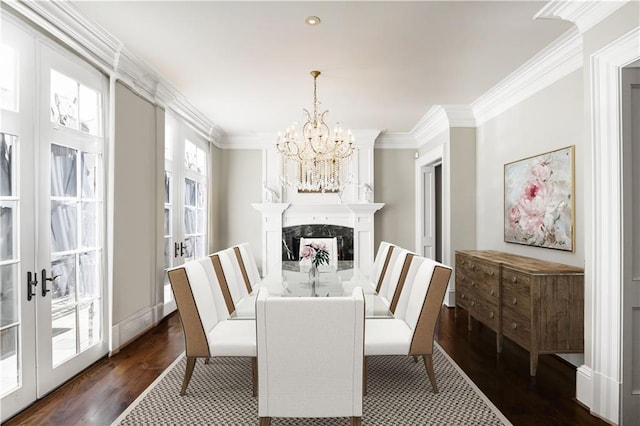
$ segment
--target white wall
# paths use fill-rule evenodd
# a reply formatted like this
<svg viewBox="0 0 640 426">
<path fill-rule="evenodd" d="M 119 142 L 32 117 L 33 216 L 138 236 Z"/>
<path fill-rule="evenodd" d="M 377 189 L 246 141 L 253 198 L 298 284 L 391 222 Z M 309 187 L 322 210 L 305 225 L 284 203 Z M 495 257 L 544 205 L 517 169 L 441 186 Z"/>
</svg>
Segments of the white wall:
<svg viewBox="0 0 640 426">
<path fill-rule="evenodd" d="M 584 99 L 582 89 L 582 70 L 578 70 L 532 96 L 477 128 L 477 248 L 498 250 L 581 267 L 584 267 L 584 239 L 585 231 L 583 210 L 584 176 L 585 164 L 582 156 L 589 146 L 583 132 L 583 117 Z M 535 155 L 565 147 L 575 144 L 575 176 L 576 220 L 574 229 L 575 235 L 575 252 L 570 252 L 505 243 L 503 239 L 504 174 L 504 164 Z"/>
<path fill-rule="evenodd" d="M 386 203 L 383 208 L 375 214 L 374 241 L 375 251 L 381 241 L 387 241 L 412 250 L 415 246 L 414 225 L 415 210 L 414 199 L 415 187 L 414 176 L 415 150 L 405 149 L 374 149 L 374 202 Z"/>
<path fill-rule="evenodd" d="M 113 165 L 114 169 L 113 234 L 113 325 L 116 326 L 142 314 L 149 312 L 155 305 L 157 270 L 157 251 L 162 242 L 158 240 L 157 227 L 158 212 L 162 210 L 157 191 L 159 185 L 158 172 L 158 149 L 163 150 L 162 140 L 158 145 L 156 106 L 136 95 L 123 85 L 117 83 L 115 95 L 115 128 Z M 121 338 L 114 344 L 124 343 L 128 338 L 126 330 L 120 330 Z"/>
<path fill-rule="evenodd" d="M 218 219 L 216 241 L 219 245 L 214 249 L 219 250 L 239 243 L 248 242 L 251 246 L 258 265 L 262 265 L 261 234 L 262 236 L 261 214 L 251 206 L 251 203 L 260 203 L 262 199 L 262 150 L 245 150 L 227 149 L 219 151 L 220 160 L 215 162 L 214 166 L 219 168 L 218 181 L 212 184 L 218 187 L 219 197 L 213 204 L 214 213 Z"/>
</svg>

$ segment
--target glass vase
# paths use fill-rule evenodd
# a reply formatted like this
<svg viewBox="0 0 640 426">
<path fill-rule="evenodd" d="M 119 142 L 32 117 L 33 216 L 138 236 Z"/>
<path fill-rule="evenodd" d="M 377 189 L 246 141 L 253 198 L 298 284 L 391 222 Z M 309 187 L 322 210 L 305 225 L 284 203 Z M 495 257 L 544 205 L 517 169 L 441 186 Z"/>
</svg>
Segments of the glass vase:
<svg viewBox="0 0 640 426">
<path fill-rule="evenodd" d="M 311 287 L 311 296 L 316 298 L 317 294 L 317 288 L 319 284 L 319 273 L 318 269 L 316 265 L 312 263 L 310 268 L 309 271 L 309 283 Z"/>
</svg>

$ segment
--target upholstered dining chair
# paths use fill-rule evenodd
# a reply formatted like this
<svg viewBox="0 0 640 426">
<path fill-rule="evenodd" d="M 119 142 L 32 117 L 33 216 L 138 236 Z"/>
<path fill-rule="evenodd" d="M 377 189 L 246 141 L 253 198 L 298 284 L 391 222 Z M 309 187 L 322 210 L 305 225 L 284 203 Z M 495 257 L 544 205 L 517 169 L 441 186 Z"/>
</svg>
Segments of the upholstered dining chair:
<svg viewBox="0 0 640 426">
<path fill-rule="evenodd" d="M 405 281 L 412 260 L 415 255 L 408 250 L 396 247 L 394 251 L 395 255 L 392 259 L 378 289 L 378 294 L 387 304 L 392 313 L 394 311 Z"/>
<path fill-rule="evenodd" d="M 363 398 L 364 295 L 361 288 L 356 288 L 350 297 L 269 297 L 268 289 L 259 289 L 256 302 L 256 313 L 258 368 L 258 411 L 261 426 L 269 425 L 271 417 L 351 417 L 351 425 L 361 425 Z"/>
<path fill-rule="evenodd" d="M 389 266 L 390 260 L 394 249 L 399 249 L 395 245 L 383 241 L 380 244 L 374 260 L 371 275 L 368 277 L 359 277 L 343 282 L 343 286 L 344 294 L 347 295 L 357 286 L 361 286 L 366 294 L 369 293 L 376 293 L 379 289 Z"/>
<path fill-rule="evenodd" d="M 170 282 L 184 331 L 187 363 L 180 395 L 184 395 L 192 375 L 197 358 L 205 358 L 229 356 L 251 357 L 253 372 L 253 390 L 254 396 L 256 391 L 256 337 L 255 320 L 219 320 L 222 315 L 218 311 L 219 304 L 214 303 L 215 298 L 209 280 L 209 276 L 201 262 L 194 260 L 188 262 L 181 266 L 168 271 Z"/>
<path fill-rule="evenodd" d="M 390 355 L 399 355 L 422 356 L 434 393 L 438 393 L 432 359 L 434 334 L 436 325 L 451 274 L 451 268 L 427 258 L 415 256 L 412 261 L 407 276 L 412 278 L 406 282 L 395 310 L 394 318 L 384 319 L 379 318 L 366 320 L 365 335 L 365 356 Z M 366 385 L 366 368 L 365 370 L 365 387 Z"/>
<path fill-rule="evenodd" d="M 211 255 L 215 267 L 217 267 L 218 261 L 224 275 L 224 279 L 220 282 L 227 285 L 234 307 L 234 309 L 230 311 L 230 313 L 234 311 L 236 305 L 243 299 L 247 297 L 252 290 L 250 286 L 246 282 L 243 277 L 242 271 L 235 252 L 234 248 L 227 248 Z"/>
<path fill-rule="evenodd" d="M 251 247 L 248 243 L 243 243 L 235 246 L 233 248 L 238 263 L 245 283 L 249 292 L 261 281 L 261 277 Z"/>
</svg>

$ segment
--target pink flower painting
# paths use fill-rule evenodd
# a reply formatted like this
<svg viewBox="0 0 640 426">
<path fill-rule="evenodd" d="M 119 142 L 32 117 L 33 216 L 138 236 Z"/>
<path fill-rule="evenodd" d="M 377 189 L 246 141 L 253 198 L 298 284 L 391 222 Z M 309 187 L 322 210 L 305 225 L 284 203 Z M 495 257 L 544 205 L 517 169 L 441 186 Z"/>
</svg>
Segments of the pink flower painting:
<svg viewBox="0 0 640 426">
<path fill-rule="evenodd" d="M 571 251 L 574 250 L 573 220 L 574 214 L 573 180 L 574 160 L 574 146 L 558 150 L 504 165 L 504 174 L 505 183 L 504 237 L 507 242 Z"/>
</svg>

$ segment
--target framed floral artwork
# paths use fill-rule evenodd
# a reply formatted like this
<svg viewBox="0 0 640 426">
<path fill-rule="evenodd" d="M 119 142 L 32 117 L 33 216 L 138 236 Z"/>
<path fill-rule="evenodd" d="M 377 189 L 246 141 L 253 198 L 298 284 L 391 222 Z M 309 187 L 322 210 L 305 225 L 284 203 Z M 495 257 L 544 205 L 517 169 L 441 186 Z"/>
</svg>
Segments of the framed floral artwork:
<svg viewBox="0 0 640 426">
<path fill-rule="evenodd" d="M 574 251 L 575 236 L 574 231 L 575 202 L 574 191 L 574 145 L 564 148 L 505 164 L 504 169 L 504 238 L 505 242 L 570 251 Z"/>
</svg>

